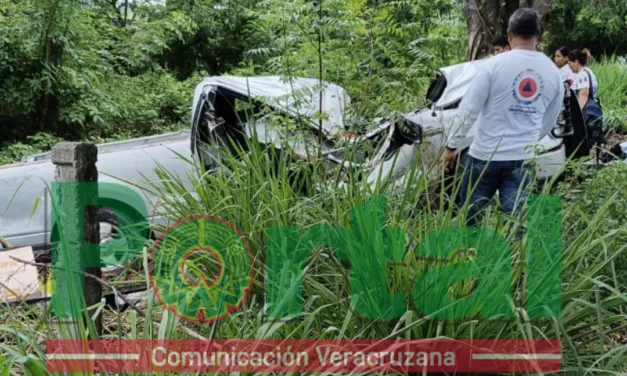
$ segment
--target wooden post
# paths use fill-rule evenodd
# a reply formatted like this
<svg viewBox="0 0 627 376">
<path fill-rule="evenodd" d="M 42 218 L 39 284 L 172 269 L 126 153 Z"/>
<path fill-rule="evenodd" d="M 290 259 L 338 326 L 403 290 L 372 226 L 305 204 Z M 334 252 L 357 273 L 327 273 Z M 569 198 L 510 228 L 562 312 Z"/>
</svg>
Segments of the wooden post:
<svg viewBox="0 0 627 376">
<path fill-rule="evenodd" d="M 64 142 L 56 145 L 52 150 L 52 162 L 56 165 L 55 174 L 55 181 L 61 183 L 77 183 L 73 185 L 66 184 L 60 191 L 60 196 L 55 204 L 62 214 L 61 222 L 64 229 L 64 239 L 69 256 L 66 260 L 74 261 L 78 264 L 72 266 L 71 270 L 78 270 L 101 278 L 101 267 L 84 267 L 88 264 L 87 260 L 100 260 L 99 247 L 93 247 L 99 244 L 100 238 L 97 206 L 85 206 L 85 198 L 97 197 L 98 191 L 96 184 L 87 185 L 78 183 L 98 183 L 98 172 L 96 167 L 97 157 L 97 147 L 93 144 Z M 84 280 L 84 295 L 86 307 L 90 307 L 100 303 L 102 296 L 102 287 L 97 280 L 84 275 L 78 277 Z M 102 318 L 99 314 L 94 323 L 99 336 L 102 332 Z M 79 231 L 82 217 L 83 231 Z M 66 268 L 70 265 L 58 265 L 62 268 Z M 56 256 L 57 261 L 64 258 Z"/>
</svg>

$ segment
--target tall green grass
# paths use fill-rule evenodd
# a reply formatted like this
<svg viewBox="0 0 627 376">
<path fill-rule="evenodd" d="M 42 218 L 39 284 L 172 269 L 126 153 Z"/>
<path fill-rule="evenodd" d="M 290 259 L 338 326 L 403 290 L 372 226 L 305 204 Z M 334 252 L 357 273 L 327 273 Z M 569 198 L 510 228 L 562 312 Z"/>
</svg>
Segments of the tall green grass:
<svg viewBox="0 0 627 376">
<path fill-rule="evenodd" d="M 446 197 L 438 193 L 442 182 L 428 180 L 421 165 L 414 166 L 404 186 L 395 190 L 383 184 L 373 189 L 350 176 L 343 177 L 349 184 L 341 189 L 336 183 L 341 175 L 329 175 L 313 160 L 314 169 L 307 169 L 284 154 L 272 163 L 268 163 L 268 154 L 253 145 L 251 152 L 241 154 L 239 159 L 224 154 L 219 173 L 189 177 L 194 188 L 193 196 L 186 188 L 184 180 L 160 170 L 166 188 L 156 187 L 173 219 L 208 214 L 226 220 L 245 234 L 254 254 L 256 271 L 255 292 L 240 311 L 211 328 L 198 328 L 199 332 L 215 338 L 366 339 L 401 338 L 517 339 L 556 338 L 564 341 L 564 371 L 579 374 L 627 371 L 627 347 L 621 345 L 613 334 L 627 332 L 627 280 L 610 271 L 625 267 L 615 262 L 626 253 L 627 244 L 614 242 L 627 234 L 625 223 L 603 221 L 623 198 L 620 194 L 607 194 L 602 205 L 583 213 L 575 200 L 565 198 L 563 210 L 563 311 L 561 317 L 551 320 L 529 320 L 523 305 L 516 301 L 517 318 L 510 320 L 482 320 L 475 318 L 453 323 L 421 315 L 408 296 L 406 312 L 401 319 L 390 321 L 375 321 L 358 316 L 351 305 L 348 271 L 329 249 L 319 248 L 309 256 L 303 276 L 305 311 L 302 316 L 288 321 L 276 321 L 263 316 L 261 309 L 264 305 L 263 278 L 265 272 L 266 228 L 287 226 L 305 229 L 317 224 L 327 224 L 342 228 L 350 227 L 350 213 L 354 207 L 379 194 L 387 194 L 388 227 L 402 228 L 407 234 L 407 256 L 403 263 L 390 266 L 390 284 L 405 292 L 410 291 L 417 276 L 429 266 L 411 256 L 416 244 L 425 234 L 444 228 L 464 226 L 464 209 L 458 212 L 453 205 L 446 205 Z M 524 265 L 524 248 L 512 239 L 514 231 L 507 226 L 521 218 L 506 218 L 492 207 L 483 219 L 484 226 L 495 229 L 511 241 L 516 273 L 513 283 L 514 299 L 522 299 L 521 269 Z M 299 176 L 310 186 L 330 181 L 332 186 L 320 192 L 313 190 L 304 195 L 292 177 L 295 170 L 306 171 Z M 542 187 L 544 193 L 550 194 L 553 184 Z M 625 191 L 627 182 L 620 183 Z M 453 184 L 459 188 L 459 178 Z M 598 252 L 610 248 L 611 252 Z"/>
<path fill-rule="evenodd" d="M 619 132 L 627 132 L 627 64 L 622 63 L 614 57 L 607 57 L 598 62 L 591 64 L 591 68 L 596 75 L 599 82 L 599 96 L 602 102 L 605 119 L 604 125 L 607 130 L 611 130 Z"/>
<path fill-rule="evenodd" d="M 400 319 L 385 321 L 367 319 L 357 314 L 351 304 L 349 270 L 326 248 L 315 249 L 308 258 L 302 275 L 304 298 L 302 315 L 288 320 L 271 319 L 264 314 L 265 297 L 263 277 L 265 273 L 266 228 L 288 226 L 306 229 L 319 223 L 348 228 L 352 208 L 380 194 L 387 194 L 387 225 L 403 229 L 407 235 L 407 251 L 413 250 L 425 234 L 439 229 L 464 226 L 464 210 L 457 211 L 440 192 L 443 181 L 429 181 L 420 164 L 414 166 L 405 185 L 398 189 L 382 184 L 372 189 L 353 176 L 327 172 L 314 158 L 312 165 L 307 165 L 287 153 L 276 155 L 255 145 L 237 157 L 222 152 L 218 170 L 210 172 L 197 168 L 188 177 L 175 176 L 158 166 L 161 181 L 150 188 L 160 196 L 166 214 L 174 221 L 198 215 L 211 215 L 227 221 L 245 235 L 254 255 L 255 278 L 253 292 L 241 309 L 219 322 L 209 325 L 193 325 L 182 322 L 162 309 L 153 297 L 140 305 L 147 318 L 132 310 L 121 312 L 104 311 L 107 332 L 105 337 L 131 339 L 149 338 L 160 339 L 200 338 L 215 339 L 408 339 L 437 338 L 472 339 L 559 339 L 563 341 L 564 375 L 596 375 L 621 374 L 627 371 L 627 348 L 616 334 L 627 332 L 627 282 L 611 271 L 622 267 L 614 262 L 625 254 L 627 245 L 616 243 L 613 239 L 627 235 L 625 224 L 603 221 L 624 197 L 619 193 L 607 194 L 602 203 L 584 213 L 573 197 L 564 201 L 562 294 L 562 315 L 554 319 L 529 319 L 521 300 L 523 295 L 524 246 L 512 240 L 510 222 L 492 207 L 485 214 L 483 225 L 504 234 L 512 244 L 511 252 L 515 271 L 512 282 L 515 319 L 483 320 L 476 317 L 455 322 L 434 319 L 422 314 L 408 297 L 405 312 Z M 47 309 L 36 310 L 30 316 L 24 306 L 5 312 L 5 325 L 0 328 L 4 341 L 0 346 L 0 355 L 14 370 L 4 374 L 24 374 L 29 364 L 34 369 L 31 375 L 43 375 L 44 349 L 42 343 L 47 338 L 59 338 L 59 332 Z M 430 266 L 411 257 L 410 251 L 404 262 L 390 265 L 389 272 L 390 285 L 400 292 L 410 291 L 416 277 Z M 148 287 L 148 253 L 142 259 Z M 317 183 L 329 183 L 323 191 L 312 189 Z M 548 194 L 553 187 L 550 183 L 541 189 Z M 349 182 L 344 188 L 336 183 L 341 180 Z M 598 252 L 610 248 L 612 252 Z"/>
</svg>

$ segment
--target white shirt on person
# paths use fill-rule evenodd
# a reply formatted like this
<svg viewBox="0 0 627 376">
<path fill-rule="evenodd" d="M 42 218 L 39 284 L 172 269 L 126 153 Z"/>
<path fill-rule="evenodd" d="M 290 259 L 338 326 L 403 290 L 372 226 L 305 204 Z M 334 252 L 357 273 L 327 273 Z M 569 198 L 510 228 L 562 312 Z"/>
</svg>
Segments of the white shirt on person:
<svg viewBox="0 0 627 376">
<path fill-rule="evenodd" d="M 584 67 L 576 76 L 576 86 L 572 88 L 578 93 L 581 89 L 590 89 L 592 83 L 592 89 L 590 93 L 591 98 L 594 94 L 594 98 L 598 96 L 598 87 L 599 87 L 597 78 L 593 71 L 588 67 Z"/>
<path fill-rule="evenodd" d="M 532 159 L 535 155 L 534 145 L 555 127 L 563 105 L 564 89 L 557 66 L 544 54 L 535 51 L 515 49 L 486 60 L 480 65 L 467 93 L 464 97 L 454 118 L 452 132 L 449 138 L 448 147 L 459 149 L 470 127 L 474 125 L 474 138 L 469 151 L 469 155 L 479 160 L 514 161 Z"/>
<path fill-rule="evenodd" d="M 567 64 L 560 68 L 560 76 L 562 80 L 562 82 L 568 82 L 570 87 L 573 88 L 573 83 L 574 85 L 577 79 L 576 76 L 573 72 L 568 64 Z"/>
</svg>

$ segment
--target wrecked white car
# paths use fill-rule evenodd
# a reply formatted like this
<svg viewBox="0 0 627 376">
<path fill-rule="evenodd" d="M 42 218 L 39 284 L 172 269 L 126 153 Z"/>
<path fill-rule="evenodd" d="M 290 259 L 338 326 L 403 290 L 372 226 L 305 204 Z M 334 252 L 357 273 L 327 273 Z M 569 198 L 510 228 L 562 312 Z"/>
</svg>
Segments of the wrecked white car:
<svg viewBox="0 0 627 376">
<path fill-rule="evenodd" d="M 121 184 L 137 191 L 145 203 L 152 228 L 168 225 L 163 215 L 162 200 L 151 187 L 162 185 L 162 177 L 156 173 L 158 165 L 172 176 L 177 177 L 193 192 L 189 176 L 193 176 L 194 165 L 186 162 L 190 160 L 200 161 L 206 167 L 215 168 L 214 146 L 239 144 L 244 146 L 253 138 L 266 145 L 273 145 L 278 150 L 288 147 L 301 157 L 317 151 L 319 122 L 313 119 L 321 104 L 326 117 L 322 121 L 323 140 L 322 153 L 331 164 L 366 168 L 370 170 L 369 181 L 376 179 L 380 171 L 393 171 L 391 161 L 398 150 L 414 150 L 421 140 L 420 127 L 402 118 L 393 124 L 388 120 L 382 120 L 380 126 L 370 133 L 359 136 L 344 134 L 343 108 L 350 100 L 342 88 L 327 84 L 322 91 L 322 103 L 315 89 L 320 82 L 310 79 L 299 79 L 285 84 L 277 77 L 214 77 L 203 81 L 196 90 L 193 105 L 193 121 L 190 129 L 174 133 L 98 145 L 98 160 L 96 164 L 100 182 Z M 50 187 L 56 175 L 50 152 L 25 157 L 19 164 L 0 166 L 0 234 L 14 247 L 32 246 L 38 253 L 50 250 L 50 237 L 52 230 Z M 99 213 L 102 242 L 119 248 L 119 229 L 131 226 L 143 208 L 129 206 L 122 202 L 127 208 L 126 212 L 114 214 L 104 208 Z M 302 131 L 293 131 L 285 127 L 268 127 L 272 113 L 284 114 L 283 120 L 300 118 L 310 127 Z M 236 101 L 246 104 L 253 104 L 253 111 L 259 114 L 268 109 L 265 117 L 259 117 L 257 122 L 245 123 L 240 121 L 249 109 L 238 109 Z M 101 186 L 98 194 L 109 205 L 120 197 L 111 187 Z M 372 146 L 359 161 L 359 157 L 346 158 L 345 154 L 350 150 L 365 151 L 364 143 Z"/>
<path fill-rule="evenodd" d="M 284 81 L 279 77 L 216 77 L 207 79 L 197 86 L 193 102 L 192 147 L 200 162 L 209 170 L 217 168 L 220 147 L 233 151 L 244 150 L 249 141 L 280 150 L 288 148 L 304 160 L 320 151 L 331 167 L 335 166 L 347 171 L 359 170 L 369 186 L 373 187 L 380 182 L 399 181 L 415 163 L 420 163 L 422 173 L 438 175 L 437 160 L 451 132 L 451 122 L 481 60 L 443 68 L 428 89 L 426 106 L 393 119 L 378 119 L 375 124 L 361 124 L 345 114 L 351 99 L 343 88 L 324 82 L 322 91 L 317 89 L 321 83 L 315 79 L 300 78 Z M 548 179 L 560 175 L 568 157 L 587 155 L 585 129 L 582 116 L 572 91 L 567 90 L 563 112 L 553 131 L 535 145 L 530 145 L 537 153 L 538 179 Z M 289 120 L 277 121 L 262 109 L 267 105 L 287 115 Z M 474 129 L 470 128 L 462 152 L 463 156 L 472 142 Z M 287 125 L 292 121 L 300 121 L 300 128 Z M 317 115 L 322 108 L 323 120 Z M 250 106 L 241 106 L 242 101 Z"/>
<path fill-rule="evenodd" d="M 219 167 L 220 148 L 236 153 L 247 149 L 252 142 L 261 145 L 266 152 L 270 148 L 279 153 L 288 149 L 298 158 L 308 160 L 313 156 L 322 156 L 326 166 L 346 171 L 360 171 L 369 185 L 374 185 L 379 181 L 401 177 L 416 157 L 422 138 L 421 127 L 403 115 L 393 118 L 377 120 L 373 127 L 360 126 L 350 119 L 346 111 L 351 99 L 342 87 L 314 79 L 300 78 L 284 80 L 277 76 L 265 77 L 236 77 L 228 76 L 208 78 L 196 87 L 193 105 L 192 138 L 192 149 L 199 162 L 210 171 Z"/>
</svg>

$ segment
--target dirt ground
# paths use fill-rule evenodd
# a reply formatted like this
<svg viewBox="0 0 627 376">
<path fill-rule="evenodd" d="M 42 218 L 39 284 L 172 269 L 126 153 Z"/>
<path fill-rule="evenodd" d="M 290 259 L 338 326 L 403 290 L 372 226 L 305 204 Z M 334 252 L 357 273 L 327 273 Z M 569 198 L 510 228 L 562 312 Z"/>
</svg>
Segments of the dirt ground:
<svg viewBox="0 0 627 376">
<path fill-rule="evenodd" d="M 627 134 L 609 133 L 611 134 L 606 135 L 606 140 L 609 146 L 612 147 L 615 145 L 623 142 L 627 142 Z"/>
<path fill-rule="evenodd" d="M 605 139 L 607 144 L 607 146 L 601 148 L 600 153 L 601 159 L 604 160 L 604 155 L 609 157 L 610 153 L 612 153 L 612 149 L 619 144 L 627 141 L 627 133 L 619 133 L 611 132 L 605 135 Z M 593 146 L 590 150 L 590 156 L 596 157 L 597 153 L 597 148 Z"/>
</svg>

